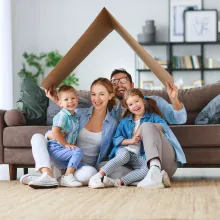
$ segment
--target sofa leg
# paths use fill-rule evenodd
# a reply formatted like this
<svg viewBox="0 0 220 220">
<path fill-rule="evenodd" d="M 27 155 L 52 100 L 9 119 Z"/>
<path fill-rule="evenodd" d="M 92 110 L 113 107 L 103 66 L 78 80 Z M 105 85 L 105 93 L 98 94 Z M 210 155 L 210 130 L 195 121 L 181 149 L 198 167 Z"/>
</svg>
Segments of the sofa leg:
<svg viewBox="0 0 220 220">
<path fill-rule="evenodd" d="M 17 178 L 17 168 L 15 164 L 9 164 L 9 170 L 10 176 L 10 180 L 16 180 Z"/>
<path fill-rule="evenodd" d="M 24 174 L 28 174 L 28 168 L 24 168 Z"/>
</svg>

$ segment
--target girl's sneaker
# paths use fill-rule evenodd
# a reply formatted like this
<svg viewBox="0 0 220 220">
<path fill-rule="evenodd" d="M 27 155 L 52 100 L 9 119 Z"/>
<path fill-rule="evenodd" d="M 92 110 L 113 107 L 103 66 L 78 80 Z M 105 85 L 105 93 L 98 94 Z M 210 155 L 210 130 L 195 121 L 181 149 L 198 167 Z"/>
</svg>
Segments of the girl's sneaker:
<svg viewBox="0 0 220 220">
<path fill-rule="evenodd" d="M 97 174 L 96 174 L 90 178 L 88 186 L 93 189 L 103 188 L 105 187 L 104 183 L 103 183 L 101 178 L 102 178 L 98 172 Z"/>
<path fill-rule="evenodd" d="M 68 174 L 66 175 L 62 175 L 60 180 L 60 184 L 61 186 L 70 187 L 78 187 L 82 186 L 82 183 L 77 180 L 73 174 Z"/>
<path fill-rule="evenodd" d="M 107 187 L 120 187 L 121 186 L 120 179 L 112 179 L 106 176 L 104 176 L 103 182 L 106 188 Z"/>
</svg>

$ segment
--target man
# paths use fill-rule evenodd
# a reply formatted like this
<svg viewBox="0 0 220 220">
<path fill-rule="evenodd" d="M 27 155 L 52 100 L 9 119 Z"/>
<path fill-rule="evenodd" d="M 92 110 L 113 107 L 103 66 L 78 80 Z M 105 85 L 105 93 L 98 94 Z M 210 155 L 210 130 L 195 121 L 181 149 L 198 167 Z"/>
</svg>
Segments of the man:
<svg viewBox="0 0 220 220">
<path fill-rule="evenodd" d="M 147 97 L 156 100 L 157 105 L 164 117 L 167 122 L 171 124 L 182 124 L 186 122 L 187 116 L 186 111 L 184 107 L 178 98 L 178 89 L 175 85 L 171 85 L 167 83 L 167 91 L 172 105 L 170 104 L 162 98 L 157 96 L 153 96 Z M 123 99 L 124 99 L 124 94 L 130 89 L 134 87 L 134 83 L 132 82 L 132 78 L 130 74 L 124 69 L 115 69 L 112 73 L 110 78 L 113 84 L 115 95 L 118 100 L 118 104 L 112 109 L 112 114 L 119 122 L 126 109 L 125 103 Z M 53 101 L 58 104 L 58 99 L 56 90 L 53 86 L 49 91 L 46 91 L 46 95 Z M 30 181 L 35 179 L 34 175 L 26 175 L 21 178 L 21 182 L 26 184 Z M 128 169 L 122 169 L 120 174 L 125 173 L 131 171 Z M 52 188 L 53 183 L 50 184 Z M 50 170 L 46 172 L 51 172 Z M 162 175 L 161 173 L 160 179 Z"/>
<path fill-rule="evenodd" d="M 172 104 L 172 105 L 168 103 L 162 98 L 158 96 L 147 96 L 147 98 L 150 98 L 155 100 L 157 104 L 157 105 L 164 117 L 166 121 L 170 124 L 183 124 L 186 122 L 187 118 L 187 114 L 185 109 L 182 103 L 179 101 L 178 96 L 178 89 L 175 85 L 171 85 L 167 83 L 167 92 L 169 97 Z M 134 83 L 132 82 L 132 78 L 130 74 L 124 69 L 116 69 L 112 72 L 111 76 L 111 80 L 113 84 L 115 95 L 118 100 L 119 100 L 119 104 L 112 110 L 112 113 L 116 119 L 120 120 L 121 116 L 122 116 L 126 109 L 126 106 L 124 100 L 124 95 L 129 89 L 134 88 Z"/>
</svg>

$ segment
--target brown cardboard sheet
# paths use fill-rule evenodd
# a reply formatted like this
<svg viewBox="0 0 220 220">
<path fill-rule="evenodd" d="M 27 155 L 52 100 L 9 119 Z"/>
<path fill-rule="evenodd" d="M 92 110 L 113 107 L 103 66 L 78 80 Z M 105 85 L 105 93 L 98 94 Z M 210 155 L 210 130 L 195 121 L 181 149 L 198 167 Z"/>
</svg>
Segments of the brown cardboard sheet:
<svg viewBox="0 0 220 220">
<path fill-rule="evenodd" d="M 157 62 L 125 29 L 108 11 L 105 7 L 102 10 L 93 22 L 80 38 L 67 53 L 60 61 L 56 66 L 43 81 L 41 84 L 45 89 L 50 89 L 53 85 L 57 86 L 87 57 L 105 38 L 114 30 L 121 36 L 134 51 L 151 70 L 158 78 L 164 85 L 166 82 L 173 83 L 173 79 L 171 75 L 159 64 Z"/>
</svg>

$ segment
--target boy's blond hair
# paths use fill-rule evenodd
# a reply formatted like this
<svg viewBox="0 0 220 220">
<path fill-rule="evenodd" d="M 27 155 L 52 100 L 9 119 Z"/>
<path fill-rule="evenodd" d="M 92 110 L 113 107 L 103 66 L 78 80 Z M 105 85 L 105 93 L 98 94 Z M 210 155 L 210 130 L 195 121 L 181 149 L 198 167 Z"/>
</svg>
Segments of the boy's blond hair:
<svg viewBox="0 0 220 220">
<path fill-rule="evenodd" d="M 66 85 L 64 85 L 60 87 L 57 93 L 59 100 L 61 95 L 63 92 L 74 92 L 77 96 L 77 93 L 74 87 Z"/>
</svg>

